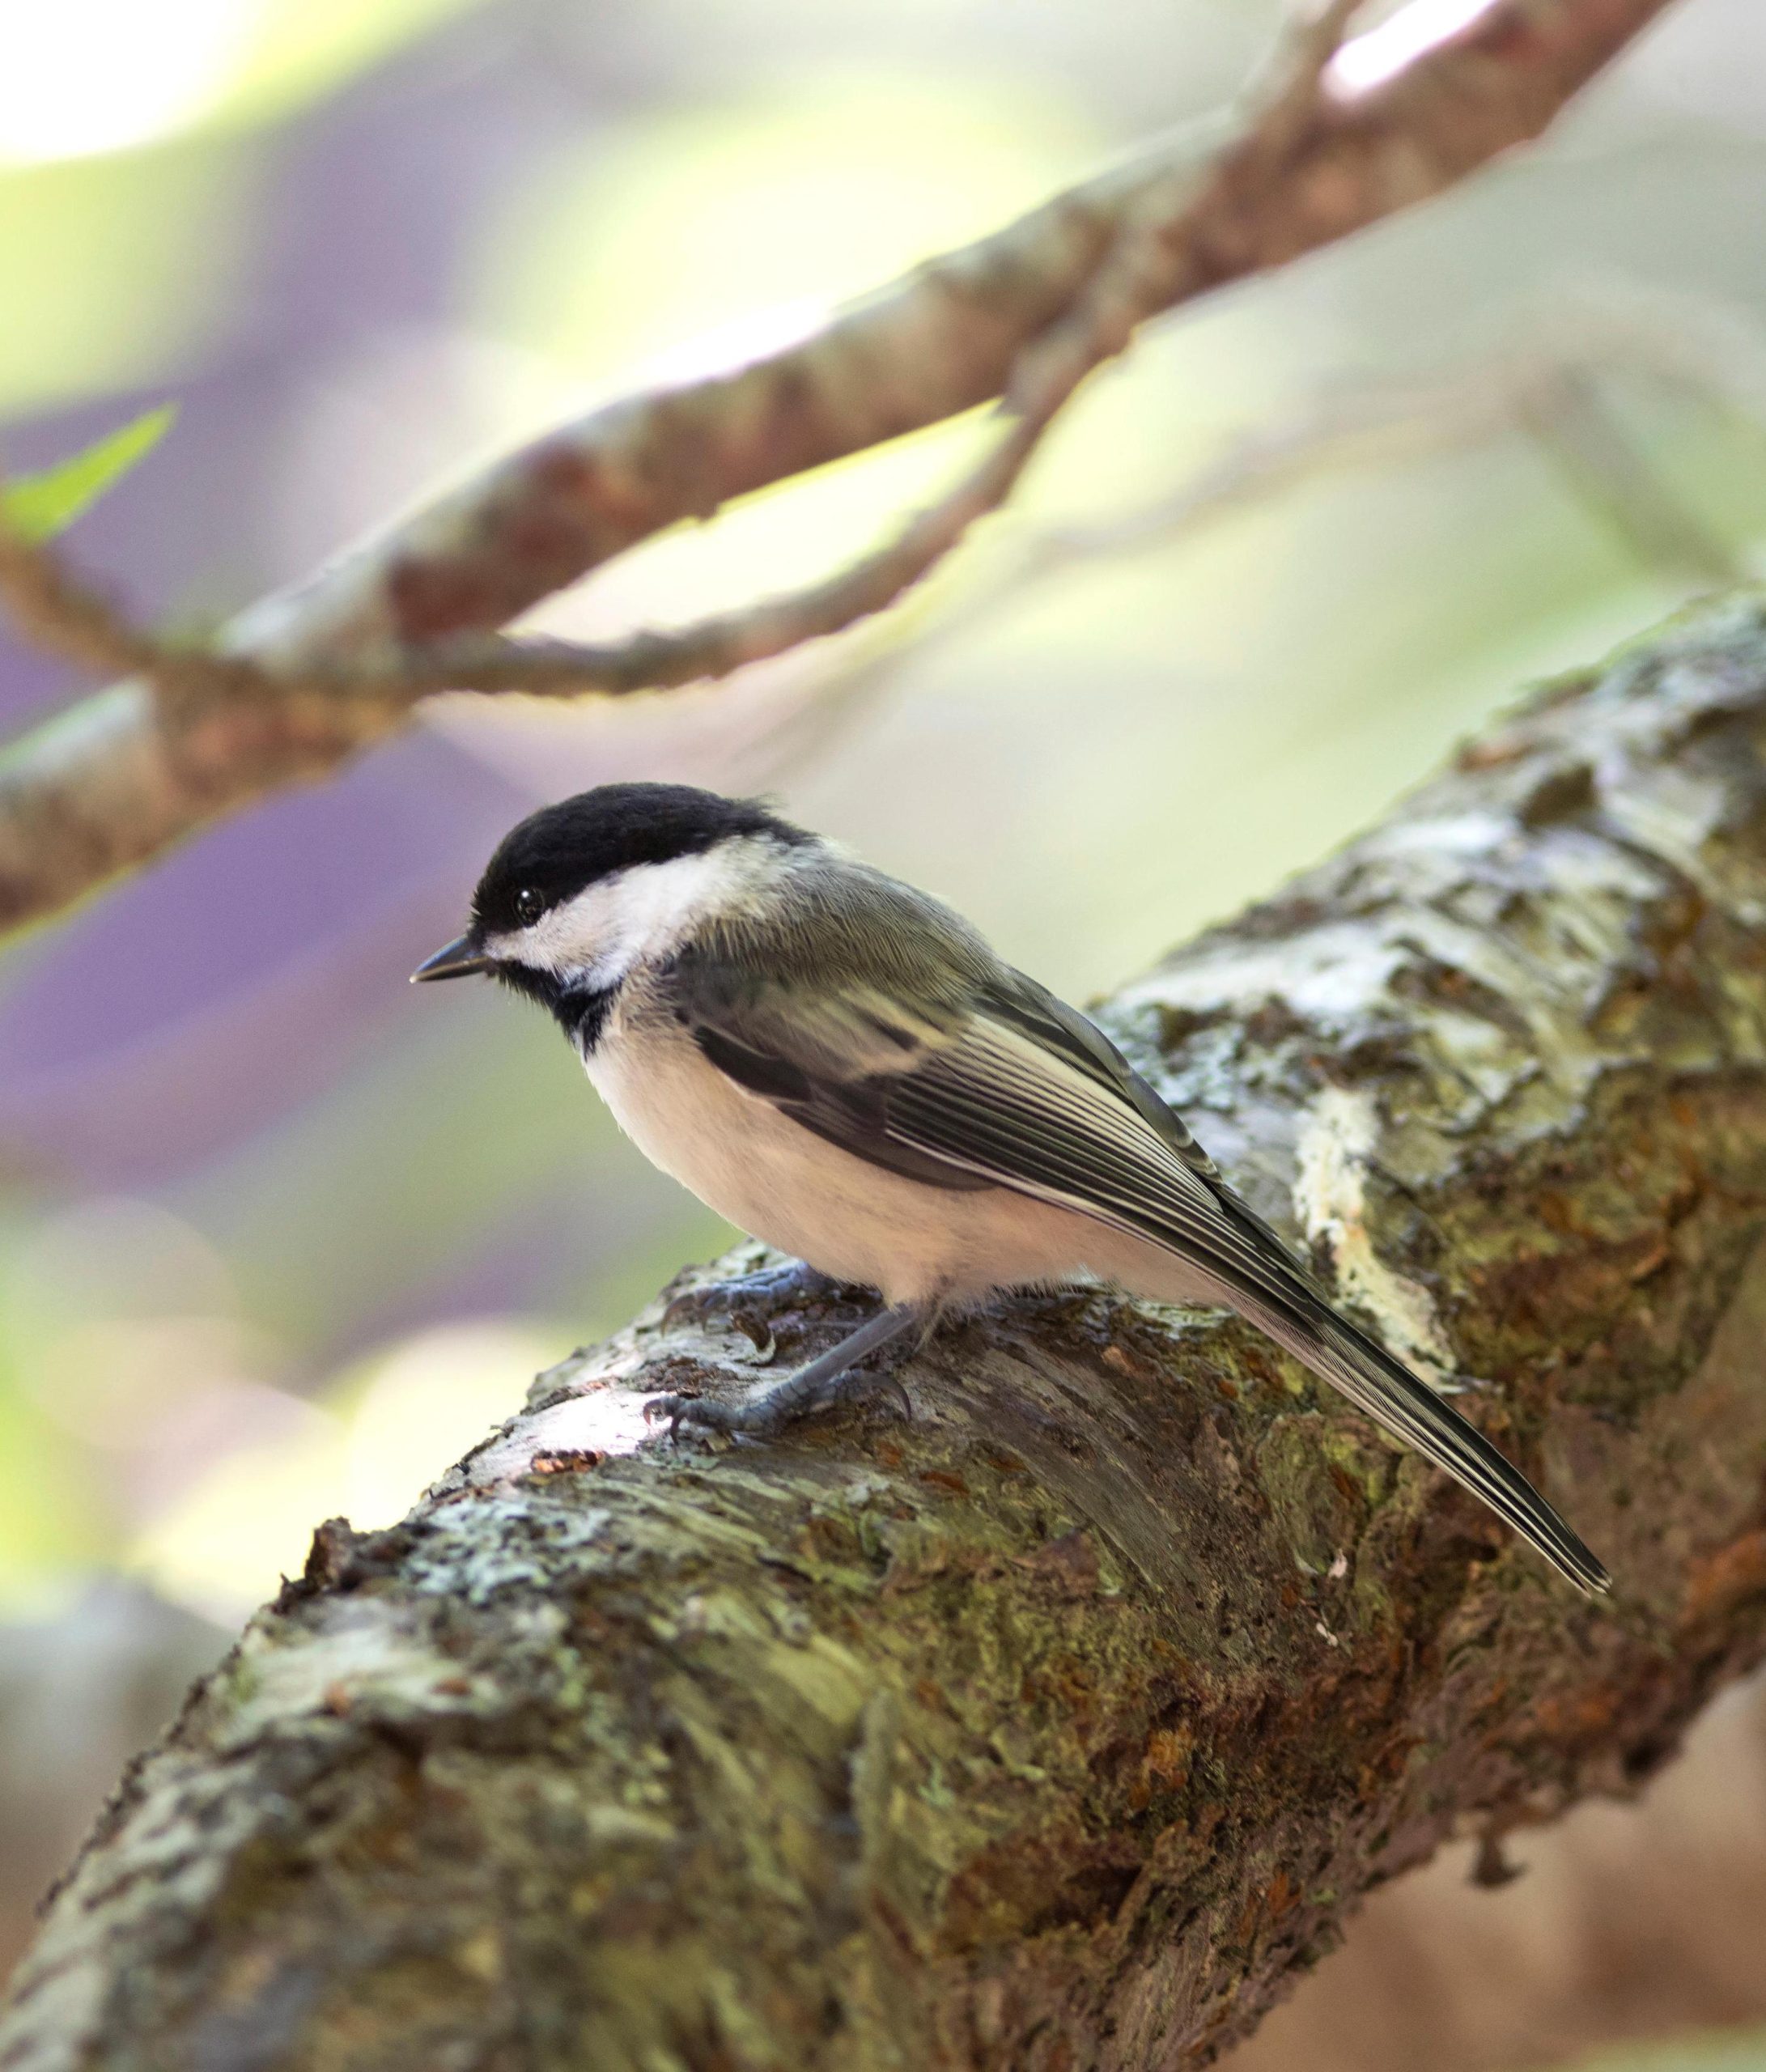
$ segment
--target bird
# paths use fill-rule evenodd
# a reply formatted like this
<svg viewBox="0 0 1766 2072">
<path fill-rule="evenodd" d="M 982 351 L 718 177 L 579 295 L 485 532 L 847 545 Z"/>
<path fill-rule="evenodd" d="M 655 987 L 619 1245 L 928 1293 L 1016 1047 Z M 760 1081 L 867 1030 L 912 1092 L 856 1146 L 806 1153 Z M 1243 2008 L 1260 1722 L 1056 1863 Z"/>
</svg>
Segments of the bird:
<svg viewBox="0 0 1766 2072">
<path fill-rule="evenodd" d="M 483 974 L 550 1012 L 615 1119 L 642 1153 L 728 1221 L 825 1276 L 876 1289 L 882 1307 L 838 1344 L 743 1401 L 662 1395 L 646 1408 L 681 1430 L 775 1437 L 797 1420 L 877 1384 L 859 1365 L 888 1345 L 1005 1291 L 1101 1282 L 1162 1302 L 1227 1307 L 1246 1318 L 1399 1442 L 1413 1448 L 1475 1493 L 1572 1584 L 1592 1594 L 1610 1588 L 1608 1573 L 1575 1531 L 1479 1430 L 1334 1303 L 1316 1277 L 1239 1195 L 1181 1119 L 1092 1021 L 1001 959 L 962 915 L 756 801 L 673 783 L 607 783 L 532 813 L 503 838 L 477 882 L 466 930 L 414 971 L 414 983 Z"/>
</svg>

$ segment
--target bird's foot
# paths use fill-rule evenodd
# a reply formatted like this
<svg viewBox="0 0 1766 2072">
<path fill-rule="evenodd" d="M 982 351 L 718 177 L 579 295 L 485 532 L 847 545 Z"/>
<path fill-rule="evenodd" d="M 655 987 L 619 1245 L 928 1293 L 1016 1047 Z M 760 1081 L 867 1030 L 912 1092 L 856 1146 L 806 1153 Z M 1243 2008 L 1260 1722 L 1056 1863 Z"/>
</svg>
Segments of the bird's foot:
<svg viewBox="0 0 1766 2072">
<path fill-rule="evenodd" d="M 893 1374 L 859 1371 L 858 1362 L 915 1327 L 920 1318 L 913 1308 L 888 1310 L 804 1365 L 744 1400 L 735 1401 L 668 1394 L 651 1399 L 643 1407 L 647 1420 L 667 1422 L 671 1439 L 686 1429 L 771 1439 L 804 1419 L 884 1391 L 893 1394 L 905 1416 L 911 1417 L 911 1406 L 902 1386 Z"/>
<path fill-rule="evenodd" d="M 777 1307 L 823 1298 L 841 1284 L 800 1259 L 790 1259 L 729 1278 L 686 1289 L 669 1301 L 664 1312 L 665 1322 L 728 1314 L 737 1309 L 760 1306 Z"/>
<path fill-rule="evenodd" d="M 663 1322 L 665 1327 L 725 1321 L 748 1337 L 763 1361 L 776 1349 L 768 1315 L 826 1298 L 841 1284 L 800 1260 L 791 1260 L 726 1280 L 690 1288 L 671 1299 L 664 1308 Z"/>
<path fill-rule="evenodd" d="M 850 1373 L 819 1386 L 813 1392 L 779 1402 L 771 1389 L 741 1401 L 667 1394 L 647 1400 L 643 1414 L 650 1423 L 667 1422 L 669 1437 L 677 1439 L 684 1433 L 714 1433 L 767 1440 L 817 1415 L 856 1404 L 872 1396 L 888 1395 L 904 1420 L 911 1420 L 911 1403 L 903 1384 L 892 1373 Z"/>
</svg>

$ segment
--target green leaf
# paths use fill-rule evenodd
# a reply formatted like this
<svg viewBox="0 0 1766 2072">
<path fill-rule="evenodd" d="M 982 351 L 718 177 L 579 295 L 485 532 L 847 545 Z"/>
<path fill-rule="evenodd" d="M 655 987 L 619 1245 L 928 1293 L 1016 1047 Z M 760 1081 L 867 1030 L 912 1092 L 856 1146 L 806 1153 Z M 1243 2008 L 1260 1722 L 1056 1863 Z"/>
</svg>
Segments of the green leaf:
<svg viewBox="0 0 1766 2072">
<path fill-rule="evenodd" d="M 70 456 L 42 470 L 0 485 L 0 516 L 11 530 L 33 545 L 53 538 L 70 526 L 159 443 L 176 416 L 176 405 L 168 403 L 146 412 Z"/>
</svg>

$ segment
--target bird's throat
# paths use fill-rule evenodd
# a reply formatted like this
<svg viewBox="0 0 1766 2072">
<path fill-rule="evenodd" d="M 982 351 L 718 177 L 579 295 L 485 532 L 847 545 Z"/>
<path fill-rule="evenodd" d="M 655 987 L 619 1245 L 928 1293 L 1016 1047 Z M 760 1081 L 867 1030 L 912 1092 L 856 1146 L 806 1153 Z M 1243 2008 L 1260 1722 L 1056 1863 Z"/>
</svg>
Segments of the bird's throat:
<svg viewBox="0 0 1766 2072">
<path fill-rule="evenodd" d="M 617 983 L 595 989 L 574 989 L 561 992 L 553 1004 L 553 1012 L 582 1055 L 586 1058 L 595 1048 L 621 987 Z"/>
</svg>

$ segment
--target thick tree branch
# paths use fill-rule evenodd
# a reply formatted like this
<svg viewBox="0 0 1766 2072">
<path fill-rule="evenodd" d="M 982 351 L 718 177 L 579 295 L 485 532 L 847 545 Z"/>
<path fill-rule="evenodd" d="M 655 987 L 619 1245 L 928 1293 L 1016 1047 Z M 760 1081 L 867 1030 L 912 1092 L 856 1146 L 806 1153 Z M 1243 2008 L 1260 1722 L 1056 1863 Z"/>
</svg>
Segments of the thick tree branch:
<svg viewBox="0 0 1766 2072">
<path fill-rule="evenodd" d="M 851 308 L 806 340 L 731 373 L 619 402 L 537 443 L 235 625 L 223 657 L 163 657 L 39 558 L 0 552 L 0 584 L 37 626 L 89 662 L 155 671 L 83 704 L 14 745 L 0 763 L 0 928 L 39 919 L 253 798 L 325 773 L 397 728 L 417 698 L 440 686 L 618 691 L 718 675 L 884 607 L 1008 493 L 1042 429 L 1089 370 L 1124 346 L 1140 318 L 1314 249 L 1441 190 L 1500 152 L 1531 137 L 1666 4 L 1666 0 L 1493 0 L 1460 32 L 1410 48 L 1403 36 L 1426 0 L 1340 51 L 1321 74 L 1350 6 L 1329 0 L 1284 84 L 1215 146 L 1169 142 Z M 545 597 L 676 521 L 708 516 L 731 499 L 1005 395 L 1009 425 L 980 469 L 889 546 L 821 585 L 690 627 L 590 652 L 483 639 Z"/>
<path fill-rule="evenodd" d="M 1704 1697 L 1766 1645 L 1766 603 L 1752 594 L 1693 615 L 1590 675 L 1550 687 L 1369 835 L 1119 996 L 1105 1019 L 1263 1209 L 1298 1229 L 1390 1343 L 1487 1378 L 1462 1399 L 1610 1560 L 1616 1596 L 1595 1607 L 1556 1582 L 1476 1506 L 1237 1323 L 1084 1293 L 1018 1302 L 945 1333 L 906 1371 L 915 1414 L 711 1455 L 643 1437 L 646 1392 L 742 1384 L 741 1334 L 651 1315 L 536 1401 L 389 1531 L 321 1531 L 310 1564 L 133 1773 L 54 1902 L 0 2021 L 4 2072 L 388 2072 L 400 2067 L 1103 2069 L 1139 2072 L 1201 2062 L 1250 2027 L 1367 1890 L 1461 1830 L 1494 1831 L 1646 1777 Z M 840 1302 L 771 1318 L 787 1359 L 855 1311 Z"/>
</svg>

